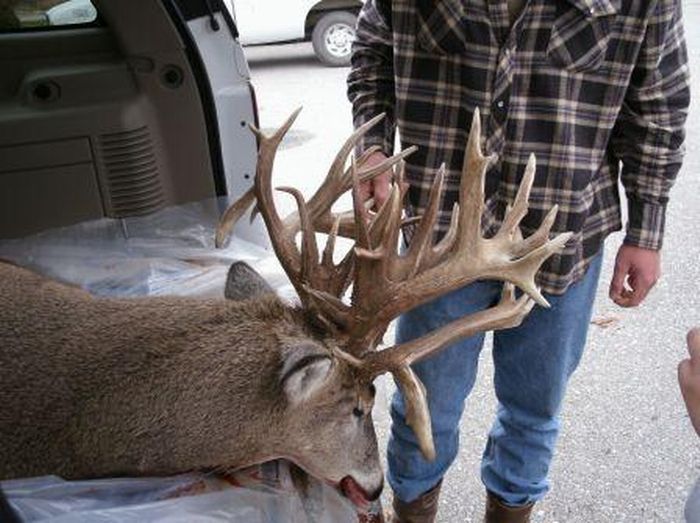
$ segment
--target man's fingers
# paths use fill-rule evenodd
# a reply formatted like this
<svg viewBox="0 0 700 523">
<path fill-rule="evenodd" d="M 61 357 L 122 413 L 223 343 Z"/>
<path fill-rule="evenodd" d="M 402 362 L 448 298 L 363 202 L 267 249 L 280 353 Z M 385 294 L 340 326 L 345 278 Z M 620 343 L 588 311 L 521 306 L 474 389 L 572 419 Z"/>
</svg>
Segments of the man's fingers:
<svg viewBox="0 0 700 523">
<path fill-rule="evenodd" d="M 627 308 L 635 306 L 635 297 L 633 292 L 624 288 L 623 291 L 618 295 L 611 295 L 612 300 L 619 306 Z"/>
<path fill-rule="evenodd" d="M 628 299 L 625 303 L 625 307 L 635 307 L 639 305 L 643 302 L 645 298 L 647 293 L 641 290 L 637 291 L 633 291 Z"/>
<path fill-rule="evenodd" d="M 375 201 L 374 209 L 378 211 L 389 197 L 392 186 L 392 173 L 390 172 L 383 173 L 370 180 L 371 186 L 371 195 Z"/>
<path fill-rule="evenodd" d="M 363 202 L 368 200 L 371 196 L 371 192 L 372 192 L 370 181 L 366 181 L 364 182 L 360 182 L 359 189 L 359 195 Z"/>
<path fill-rule="evenodd" d="M 373 196 L 375 201 L 375 209 L 377 210 L 381 208 L 381 207 L 388 198 L 390 193 L 390 186 L 388 181 L 382 182 L 385 181 L 381 179 L 377 180 L 374 186 Z"/>
<path fill-rule="evenodd" d="M 372 198 L 374 202 L 373 210 L 379 210 L 384 202 L 388 199 L 390 193 L 391 183 L 393 176 L 393 170 L 390 169 L 377 175 L 371 179 L 360 184 L 360 195 L 365 202 Z M 367 168 L 375 166 L 386 160 L 387 156 L 381 151 L 375 151 L 366 158 L 362 165 Z"/>
<path fill-rule="evenodd" d="M 629 306 L 627 303 L 630 298 L 630 291 L 625 288 L 625 281 L 629 268 L 629 263 L 624 258 L 622 259 L 618 256 L 615 263 L 614 271 L 609 290 L 609 297 L 617 304 L 624 307 Z"/>
<path fill-rule="evenodd" d="M 372 198 L 372 192 L 371 181 L 360 182 L 359 189 L 359 195 L 361 202 L 365 203 Z M 363 205 L 362 208 L 364 212 L 365 221 L 369 221 L 370 217 L 369 212 L 367 205 Z"/>
<path fill-rule="evenodd" d="M 632 272 L 627 281 L 631 290 L 626 306 L 631 307 L 635 307 L 642 303 L 646 297 L 653 284 L 651 280 L 642 275 L 637 274 L 636 272 Z"/>
</svg>

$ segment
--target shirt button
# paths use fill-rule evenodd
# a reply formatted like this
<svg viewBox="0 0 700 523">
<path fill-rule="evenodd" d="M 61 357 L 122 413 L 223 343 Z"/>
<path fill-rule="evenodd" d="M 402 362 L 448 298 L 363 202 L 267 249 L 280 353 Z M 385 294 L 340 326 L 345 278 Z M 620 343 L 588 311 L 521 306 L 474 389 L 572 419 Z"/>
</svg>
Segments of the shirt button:
<svg viewBox="0 0 700 523">
<path fill-rule="evenodd" d="M 496 104 L 496 105 L 499 109 L 503 109 L 505 105 L 505 102 L 503 100 L 499 100 Z"/>
</svg>

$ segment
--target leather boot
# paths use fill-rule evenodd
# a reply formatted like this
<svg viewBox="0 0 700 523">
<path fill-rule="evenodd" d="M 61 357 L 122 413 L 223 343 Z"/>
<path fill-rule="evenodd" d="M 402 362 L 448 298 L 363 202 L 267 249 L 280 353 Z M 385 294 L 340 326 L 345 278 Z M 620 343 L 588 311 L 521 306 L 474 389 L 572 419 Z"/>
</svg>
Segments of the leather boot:
<svg viewBox="0 0 700 523">
<path fill-rule="evenodd" d="M 506 505 L 493 494 L 487 491 L 486 511 L 485 512 L 484 523 L 529 523 L 534 503 L 521 506 L 513 507 Z"/>
<path fill-rule="evenodd" d="M 434 523 L 438 508 L 438 502 L 442 479 L 438 484 L 422 495 L 410 503 L 406 503 L 402 501 L 396 496 L 393 497 L 392 509 L 387 516 L 387 523 Z"/>
</svg>

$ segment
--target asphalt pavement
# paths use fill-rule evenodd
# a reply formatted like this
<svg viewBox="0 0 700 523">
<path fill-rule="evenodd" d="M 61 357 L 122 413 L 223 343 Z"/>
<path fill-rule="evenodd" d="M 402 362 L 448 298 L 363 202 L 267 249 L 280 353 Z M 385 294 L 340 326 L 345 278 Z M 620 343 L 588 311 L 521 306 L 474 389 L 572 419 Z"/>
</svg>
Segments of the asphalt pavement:
<svg viewBox="0 0 700 523">
<path fill-rule="evenodd" d="M 677 385 L 677 364 L 685 355 L 684 333 L 693 325 L 700 325 L 700 154 L 700 115 L 697 100 L 693 100 L 687 128 L 687 157 L 671 196 L 663 256 L 663 277 L 641 308 L 630 310 L 619 309 L 606 297 L 615 254 L 623 236 L 618 232 L 606 242 L 604 266 L 587 347 L 582 362 L 573 377 L 563 411 L 563 428 L 551 473 L 551 492 L 534 509 L 533 522 L 681 522 L 686 494 L 700 474 L 700 441 L 691 428 Z M 262 128 L 277 127 L 298 105 L 305 107 L 282 148 L 275 163 L 275 184 L 293 184 L 309 195 L 324 176 L 338 148 L 352 131 L 350 107 L 344 92 L 348 68 L 325 68 L 314 58 L 310 43 L 246 48 L 258 100 Z M 477 522 L 483 517 L 484 491 L 479 478 L 479 460 L 496 406 L 493 392 L 491 355 L 489 346 L 483 351 L 477 383 L 469 399 L 461 425 L 461 450 L 445 481 L 439 511 L 439 522 Z M 683 1 L 692 71 L 697 71 L 700 58 L 700 1 Z M 382 378 L 375 410 L 376 426 L 384 449 L 389 422 L 388 406 L 393 384 Z M 280 206 L 292 209 L 292 201 L 280 199 Z M 700 81 L 695 73 L 694 86 Z"/>
</svg>

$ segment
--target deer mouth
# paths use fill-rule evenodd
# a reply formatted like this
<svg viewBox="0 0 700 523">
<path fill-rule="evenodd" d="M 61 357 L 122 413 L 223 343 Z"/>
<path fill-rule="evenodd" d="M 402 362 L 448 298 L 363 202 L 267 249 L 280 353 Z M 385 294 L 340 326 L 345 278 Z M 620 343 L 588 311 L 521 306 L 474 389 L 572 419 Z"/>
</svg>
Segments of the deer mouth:
<svg viewBox="0 0 700 523">
<path fill-rule="evenodd" d="M 342 479 L 338 485 L 339 491 L 357 507 L 361 509 L 367 509 L 372 501 L 376 500 L 379 496 L 381 492 L 381 488 L 370 494 L 363 488 L 350 476 L 347 476 Z"/>
</svg>

